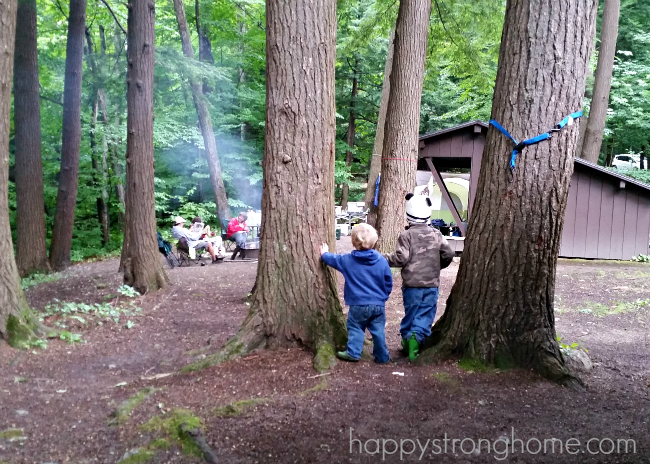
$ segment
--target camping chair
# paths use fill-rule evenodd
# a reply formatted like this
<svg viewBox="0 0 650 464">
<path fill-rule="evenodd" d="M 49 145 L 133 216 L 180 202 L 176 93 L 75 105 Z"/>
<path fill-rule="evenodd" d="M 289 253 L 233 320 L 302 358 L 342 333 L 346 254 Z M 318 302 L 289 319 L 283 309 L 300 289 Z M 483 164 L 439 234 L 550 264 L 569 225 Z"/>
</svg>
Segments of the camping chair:
<svg viewBox="0 0 650 464">
<path fill-rule="evenodd" d="M 185 237 L 181 237 L 177 242 L 176 247 L 178 255 L 179 267 L 183 266 L 183 264 L 190 266 L 193 262 L 198 263 L 200 262 L 202 258 L 204 253 L 206 252 L 205 248 L 195 249 L 195 257 L 193 260 L 191 257 L 188 243 Z"/>
<path fill-rule="evenodd" d="M 160 253 L 164 255 L 168 263 L 172 269 L 176 266 L 176 267 L 181 266 L 177 258 L 172 251 L 172 247 L 169 241 L 164 240 L 160 232 L 157 232 L 157 237 L 158 245 Z"/>
<path fill-rule="evenodd" d="M 234 251 L 234 250 L 236 246 L 235 242 L 230 239 L 226 237 L 227 233 L 228 220 L 221 220 L 221 236 L 224 249 L 225 252 L 229 252 Z"/>
</svg>

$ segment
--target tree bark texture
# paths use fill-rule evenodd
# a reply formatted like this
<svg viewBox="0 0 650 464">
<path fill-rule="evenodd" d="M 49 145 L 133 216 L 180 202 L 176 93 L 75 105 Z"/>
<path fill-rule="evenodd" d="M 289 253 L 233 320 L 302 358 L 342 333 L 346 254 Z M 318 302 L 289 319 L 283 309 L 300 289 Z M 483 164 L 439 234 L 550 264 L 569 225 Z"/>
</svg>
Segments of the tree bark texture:
<svg viewBox="0 0 650 464">
<path fill-rule="evenodd" d="M 352 88 L 351 92 L 349 120 L 347 138 L 347 144 L 351 149 L 346 152 L 346 165 L 350 167 L 354 158 L 352 149 L 354 148 L 356 129 L 356 120 L 355 105 L 358 87 L 358 80 L 357 71 L 359 64 L 359 60 L 356 58 L 353 73 Z M 343 210 L 347 208 L 349 189 L 349 185 L 346 181 L 342 186 L 341 207 Z"/>
<path fill-rule="evenodd" d="M 374 226 L 376 221 L 377 210 L 374 204 L 376 181 L 381 169 L 381 161 L 383 149 L 385 124 L 390 91 L 390 75 L 392 68 L 394 49 L 394 30 L 390 36 L 385 67 L 382 89 L 375 140 L 370 164 L 367 188 L 364 199 L 366 209 L 370 210 L 368 215 L 367 222 Z"/>
<path fill-rule="evenodd" d="M 16 225 L 16 261 L 20 275 L 25 276 L 34 273 L 47 273 L 50 269 L 47 253 L 42 162 L 41 153 L 41 136 L 37 36 L 37 13 L 35 0 L 20 0 L 18 4 L 16 26 L 16 42 L 14 61 L 14 104 L 16 199 L 17 206 Z"/>
<path fill-rule="evenodd" d="M 218 216 L 222 223 L 230 219 L 232 214 L 228 203 L 219 159 L 217 151 L 217 147 L 210 115 L 208 109 L 203 92 L 201 82 L 193 77 L 190 77 L 190 84 L 194 103 L 197 113 L 200 127 L 203 138 L 206 155 L 209 167 L 212 186 L 214 193 Z M 188 28 L 183 0 L 173 0 L 174 7 L 178 24 L 181 40 L 183 52 L 185 56 L 193 60 L 194 54 Z"/>
<path fill-rule="evenodd" d="M 336 44 L 336 3 L 328 0 L 301 1 L 297 0 L 268 0 L 267 5 L 267 80 L 265 145 L 263 163 L 262 230 L 261 247 L 255 290 L 251 299 L 251 310 L 238 335 L 226 346 L 241 352 L 264 346 L 289 346 L 297 343 L 317 352 L 313 363 L 318 370 L 326 369 L 335 362 L 333 347 L 343 347 L 346 342 L 345 322 L 338 298 L 334 274 L 320 262 L 319 247 L 324 242 L 334 245 L 335 94 L 334 87 Z"/>
<path fill-rule="evenodd" d="M 153 0 L 131 0 L 128 15 L 127 96 L 126 201 L 126 226 L 122 257 L 122 262 L 125 284 L 130 285 L 142 294 L 165 287 L 168 283 L 168 278 L 163 268 L 157 245 L 154 192 L 153 106 L 154 41 L 155 6 Z"/>
<path fill-rule="evenodd" d="M 376 248 L 383 252 L 392 252 L 405 222 L 405 195 L 413 190 L 418 157 L 418 143 L 421 100 L 431 7 L 431 0 L 402 0 L 399 7 L 394 40 L 394 54 L 390 79 L 390 89 L 381 162 L 381 177 L 376 227 L 379 234 L 379 239 Z"/>
<path fill-rule="evenodd" d="M 525 148 L 518 156 L 513 183 L 508 182 L 509 162 L 513 146 L 511 142 L 493 126 L 489 129 L 483 156 L 476 198 L 457 280 L 447 301 L 445 313 L 435 326 L 430 342 L 437 345 L 420 356 L 424 360 L 452 355 L 466 356 L 493 365 L 532 368 L 546 377 L 560 381 L 571 380 L 557 342 L 554 321 L 554 291 L 557 258 L 578 133 L 577 124 L 563 128 L 550 139 Z M 524 140 L 546 132 L 567 115 L 580 109 L 584 92 L 586 65 L 590 55 L 597 0 L 578 0 L 568 3 L 549 0 L 508 0 L 491 116 L 500 123 L 518 140 Z"/>
<path fill-rule="evenodd" d="M 6 340 L 13 346 L 27 348 L 33 333 L 34 324 L 32 315 L 23 293 L 14 255 L 9 218 L 8 192 L 9 178 L 9 143 L 10 113 L 14 51 L 17 6 L 15 0 L 5 0 L 0 5 L 0 72 L 0 337 Z"/>
<path fill-rule="evenodd" d="M 605 0 L 604 3 L 599 52 L 595 76 L 594 89 L 582 147 L 581 157 L 587 161 L 597 164 L 600 154 L 607 113 L 616 48 L 620 7 L 620 0 Z"/>
<path fill-rule="evenodd" d="M 62 138 L 61 165 L 55 214 L 50 249 L 50 265 L 55 270 L 60 270 L 70 265 L 70 257 L 75 213 L 78 179 L 81 132 L 81 121 L 80 116 L 83 50 L 86 13 L 86 0 L 70 0 L 64 86 L 64 102 L 62 124 Z"/>
</svg>

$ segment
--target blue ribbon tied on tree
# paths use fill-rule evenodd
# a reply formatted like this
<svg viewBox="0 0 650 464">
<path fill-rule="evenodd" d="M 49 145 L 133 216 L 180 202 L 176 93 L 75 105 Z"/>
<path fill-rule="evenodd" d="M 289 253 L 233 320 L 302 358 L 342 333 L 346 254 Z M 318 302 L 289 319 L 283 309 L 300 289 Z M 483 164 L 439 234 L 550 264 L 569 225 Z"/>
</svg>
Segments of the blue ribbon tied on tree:
<svg viewBox="0 0 650 464">
<path fill-rule="evenodd" d="M 583 115 L 583 111 L 577 111 L 565 117 L 552 129 L 544 133 L 518 143 L 515 138 L 499 123 L 495 120 L 491 119 L 489 123 L 500 131 L 504 135 L 512 141 L 514 145 L 509 165 L 510 169 L 509 178 L 509 182 L 512 182 L 514 178 L 514 173 L 517 154 L 521 152 L 526 146 L 532 145 L 551 138 L 554 132 L 558 132 L 567 125 L 572 125 L 574 120 L 579 118 Z"/>
</svg>

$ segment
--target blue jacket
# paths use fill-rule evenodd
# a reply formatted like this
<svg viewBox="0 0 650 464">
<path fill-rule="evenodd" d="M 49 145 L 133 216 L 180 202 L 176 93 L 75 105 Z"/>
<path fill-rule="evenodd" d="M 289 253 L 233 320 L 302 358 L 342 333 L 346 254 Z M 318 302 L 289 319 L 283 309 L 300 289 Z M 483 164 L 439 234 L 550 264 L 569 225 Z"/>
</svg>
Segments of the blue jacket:
<svg viewBox="0 0 650 464">
<path fill-rule="evenodd" d="M 356 250 L 344 255 L 339 255 L 331 253 L 324 253 L 321 257 L 322 261 L 341 272 L 345 278 L 344 293 L 345 303 L 350 306 L 357 305 L 377 305 L 384 306 L 392 290 L 393 282 L 391 270 L 386 259 L 374 249 L 369 250 Z"/>
</svg>

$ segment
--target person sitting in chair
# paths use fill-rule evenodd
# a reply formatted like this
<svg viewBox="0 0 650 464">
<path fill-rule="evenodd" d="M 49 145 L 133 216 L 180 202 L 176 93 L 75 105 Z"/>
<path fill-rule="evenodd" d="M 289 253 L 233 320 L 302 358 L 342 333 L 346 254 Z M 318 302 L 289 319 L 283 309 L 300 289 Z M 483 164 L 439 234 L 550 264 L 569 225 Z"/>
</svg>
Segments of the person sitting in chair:
<svg viewBox="0 0 650 464">
<path fill-rule="evenodd" d="M 211 233 L 210 226 L 203 223 L 202 218 L 197 216 L 192 219 L 192 223 L 190 227 L 190 232 L 195 233 L 201 234 L 202 239 L 211 242 L 218 260 L 225 258 L 225 253 L 222 244 L 222 240 L 221 236 L 217 236 L 213 233 Z"/>
<path fill-rule="evenodd" d="M 203 240 L 200 233 L 196 233 L 184 228 L 185 219 L 177 215 L 174 219 L 174 225 L 171 230 L 172 237 L 178 240 L 184 237 L 190 248 L 196 249 L 206 249 L 212 258 L 212 263 L 220 262 L 216 255 L 215 250 L 211 242 L 207 240 Z"/>
<path fill-rule="evenodd" d="M 228 224 L 226 237 L 236 243 L 236 247 L 230 260 L 234 260 L 237 254 L 241 252 L 240 256 L 243 260 L 245 257 L 245 247 L 249 229 L 246 223 L 248 217 L 246 212 L 242 212 L 235 218 L 231 219 Z"/>
</svg>

